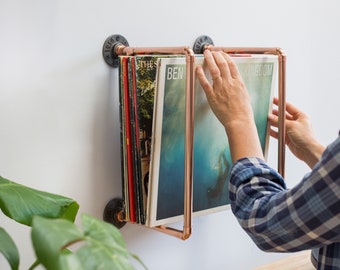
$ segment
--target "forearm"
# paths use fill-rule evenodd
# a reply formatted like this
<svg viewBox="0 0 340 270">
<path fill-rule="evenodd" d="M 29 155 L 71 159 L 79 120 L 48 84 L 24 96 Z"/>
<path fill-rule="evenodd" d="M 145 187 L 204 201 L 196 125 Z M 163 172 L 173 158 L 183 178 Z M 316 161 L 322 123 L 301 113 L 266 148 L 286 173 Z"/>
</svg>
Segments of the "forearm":
<svg viewBox="0 0 340 270">
<path fill-rule="evenodd" d="M 229 142 L 231 154 L 232 159 L 233 163 L 242 158 L 247 157 L 255 157 L 263 159 L 263 154 L 256 127 L 255 122 L 251 119 L 244 121 L 235 121 L 231 123 L 225 127 Z"/>
<path fill-rule="evenodd" d="M 287 197 L 291 197 L 290 191 L 286 190 L 285 184 L 281 176 L 275 171 L 266 165 L 261 160 L 253 159 L 242 159 L 234 165 L 231 174 L 231 180 L 229 188 L 230 194 L 231 207 L 240 224 L 254 242 L 261 250 L 275 252 L 292 252 L 312 247 L 295 237 L 299 236 L 302 237 L 300 228 L 303 224 L 295 222 L 301 220 L 296 218 L 296 213 Z M 308 207 L 307 205 L 302 205 L 303 209 L 299 209 L 305 212 Z M 305 240 L 307 243 L 310 238 Z M 294 210 L 294 214 L 290 213 Z"/>
<path fill-rule="evenodd" d="M 254 158 L 240 160 L 233 165 L 229 186 L 231 207 L 240 224 L 260 248 L 267 251 L 295 251 L 314 248 L 320 245 L 327 245 L 340 241 L 339 231 L 340 227 L 340 209 L 338 204 L 340 197 L 339 173 L 340 167 L 340 137 L 324 151 L 319 163 L 313 168 L 312 172 L 307 174 L 301 182 L 290 190 L 285 190 L 285 185 L 281 176 L 262 161 Z"/>
</svg>

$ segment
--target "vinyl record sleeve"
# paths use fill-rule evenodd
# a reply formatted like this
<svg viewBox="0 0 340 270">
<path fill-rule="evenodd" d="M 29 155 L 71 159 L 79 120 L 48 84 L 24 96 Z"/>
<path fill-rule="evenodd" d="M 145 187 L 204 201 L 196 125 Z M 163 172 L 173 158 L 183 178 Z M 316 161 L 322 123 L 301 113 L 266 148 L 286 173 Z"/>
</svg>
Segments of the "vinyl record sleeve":
<svg viewBox="0 0 340 270">
<path fill-rule="evenodd" d="M 160 58 L 158 64 L 158 76 L 154 114 L 153 137 L 150 178 L 147 223 L 150 227 L 172 223 L 183 219 L 184 191 L 184 160 L 185 138 L 185 98 L 186 72 L 185 57 L 178 58 Z M 195 84 L 195 97 L 194 106 L 195 110 L 194 135 L 193 180 L 193 216 L 206 214 L 224 210 L 229 207 L 228 190 L 228 183 L 230 171 L 232 165 L 228 140 L 224 128 L 212 112 L 200 83 L 196 79 Z M 272 105 L 272 98 L 277 82 L 278 57 L 273 55 L 249 55 L 241 57 L 233 57 L 246 85 L 250 95 L 255 121 L 263 152 L 266 156 L 268 145 L 269 133 L 267 117 Z M 203 57 L 200 55 L 196 55 L 196 65 L 203 65 Z"/>
</svg>

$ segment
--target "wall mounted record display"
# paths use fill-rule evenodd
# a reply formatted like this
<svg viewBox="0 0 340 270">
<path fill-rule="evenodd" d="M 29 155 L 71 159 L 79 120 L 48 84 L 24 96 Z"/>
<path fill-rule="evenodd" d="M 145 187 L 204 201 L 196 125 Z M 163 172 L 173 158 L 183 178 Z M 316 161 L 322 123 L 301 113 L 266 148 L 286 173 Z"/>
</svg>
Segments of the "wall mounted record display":
<svg viewBox="0 0 340 270">
<path fill-rule="evenodd" d="M 279 96 L 278 172 L 284 176 L 285 143 L 284 137 L 285 87 L 285 72 L 286 56 L 281 48 L 216 47 L 209 36 L 201 36 L 196 39 L 192 50 L 189 46 L 175 47 L 129 47 L 127 40 L 122 35 L 114 35 L 107 38 L 103 47 L 103 58 L 109 66 L 119 68 L 119 87 L 120 135 L 121 140 L 122 198 L 115 198 L 108 203 L 104 211 L 104 219 L 120 228 L 127 222 L 142 225 L 185 240 L 190 237 L 192 217 L 224 210 L 229 205 L 228 196 L 228 179 L 231 162 L 228 141 L 223 128 L 211 111 L 201 87 L 195 76 L 195 66 L 203 64 L 204 59 L 202 54 L 206 50 L 219 50 L 228 53 L 235 61 L 244 80 L 250 95 L 262 149 L 265 155 L 268 149 L 268 130 L 267 116 L 272 106 L 271 100 L 274 92 Z M 183 222 L 183 228 L 179 229 L 172 226 L 175 222 Z M 215 132 L 207 132 L 212 124 Z"/>
</svg>

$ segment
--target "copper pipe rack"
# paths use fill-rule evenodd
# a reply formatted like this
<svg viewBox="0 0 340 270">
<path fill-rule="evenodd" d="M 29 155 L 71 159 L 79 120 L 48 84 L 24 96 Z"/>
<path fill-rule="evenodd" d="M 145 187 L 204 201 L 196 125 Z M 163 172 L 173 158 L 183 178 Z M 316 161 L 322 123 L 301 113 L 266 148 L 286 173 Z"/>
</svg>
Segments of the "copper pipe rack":
<svg viewBox="0 0 340 270">
<path fill-rule="evenodd" d="M 187 67 L 186 72 L 186 99 L 185 122 L 185 155 L 184 192 L 184 212 L 183 229 L 180 230 L 162 225 L 151 228 L 183 240 L 188 239 L 192 233 L 192 229 L 191 225 L 192 221 L 193 201 L 193 145 L 194 123 L 194 86 L 195 76 L 194 72 L 195 54 L 201 54 L 206 50 L 218 50 L 223 51 L 229 54 L 272 54 L 278 56 L 278 91 L 279 103 L 278 109 L 279 113 L 278 142 L 278 172 L 284 177 L 285 163 L 285 115 L 286 61 L 286 56 L 283 50 L 279 48 L 233 47 L 220 47 L 214 46 L 212 39 L 207 36 L 201 36 L 197 38 L 192 49 L 188 46 L 178 47 L 130 47 L 126 39 L 120 35 L 113 35 L 107 38 L 103 46 L 103 57 L 106 63 L 112 67 L 118 67 L 119 63 L 119 56 L 126 56 L 144 54 L 170 54 L 185 55 Z M 105 207 L 103 217 L 105 221 L 112 223 L 117 227 L 120 228 L 126 224 L 124 202 L 118 198 L 114 198 Z"/>
</svg>

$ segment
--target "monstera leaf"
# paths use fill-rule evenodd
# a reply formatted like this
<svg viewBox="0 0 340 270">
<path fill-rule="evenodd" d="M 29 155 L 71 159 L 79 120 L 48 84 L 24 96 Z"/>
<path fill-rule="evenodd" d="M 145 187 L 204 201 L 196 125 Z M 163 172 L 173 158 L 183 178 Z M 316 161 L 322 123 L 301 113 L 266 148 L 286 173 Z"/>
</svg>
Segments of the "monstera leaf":
<svg viewBox="0 0 340 270">
<path fill-rule="evenodd" d="M 74 221 L 78 211 L 79 207 L 78 203 L 71 199 L 66 197 L 41 191 L 13 182 L 0 176 L 0 208 L 4 214 L 15 221 L 26 225 L 31 226 L 33 217 L 36 215 L 53 218 L 64 218 L 71 221 Z M 7 260 L 12 270 L 18 269 L 19 265 L 19 254 L 15 243 L 5 230 L 1 229 L 0 232 L 0 251 Z"/>
<path fill-rule="evenodd" d="M 78 203 L 71 199 L 66 197 L 37 190 L 13 182 L 7 179 L 0 177 L 0 207 L 4 214 L 10 218 L 18 222 L 32 227 L 31 236 L 32 242 L 37 259 L 29 269 L 31 270 L 42 264 L 47 270 L 71 270 L 104 269 L 130 270 L 134 269 L 131 258 L 135 259 L 138 262 L 146 269 L 141 260 L 136 256 L 128 251 L 125 245 L 125 242 L 119 230 L 111 224 L 105 222 L 83 214 L 82 219 L 83 229 L 78 228 L 74 223 L 79 207 Z M 19 270 L 19 254 L 14 242 L 11 238 L 4 230 L 0 228 L 0 251 L 7 260 L 12 270 Z"/>
<path fill-rule="evenodd" d="M 135 269 L 129 259 L 134 258 L 146 269 L 138 257 L 132 254 L 126 249 L 125 242 L 119 230 L 112 225 L 88 215 L 82 214 L 82 221 L 83 230 L 80 230 L 74 223 L 61 219 L 49 219 L 36 216 L 33 221 L 32 232 L 32 243 L 38 259 L 47 269 L 56 270 L 69 270 L 106 269 L 129 270 Z M 73 253 L 69 251 L 69 248 L 73 249 Z"/>
<path fill-rule="evenodd" d="M 15 183 L 0 176 L 0 207 L 4 214 L 18 222 L 27 225 L 31 225 L 33 216 L 37 215 L 45 217 L 56 218 L 63 218 L 74 221 L 78 211 L 79 207 L 78 203 L 69 198 L 54 194 L 33 189 L 26 186 Z"/>
</svg>

